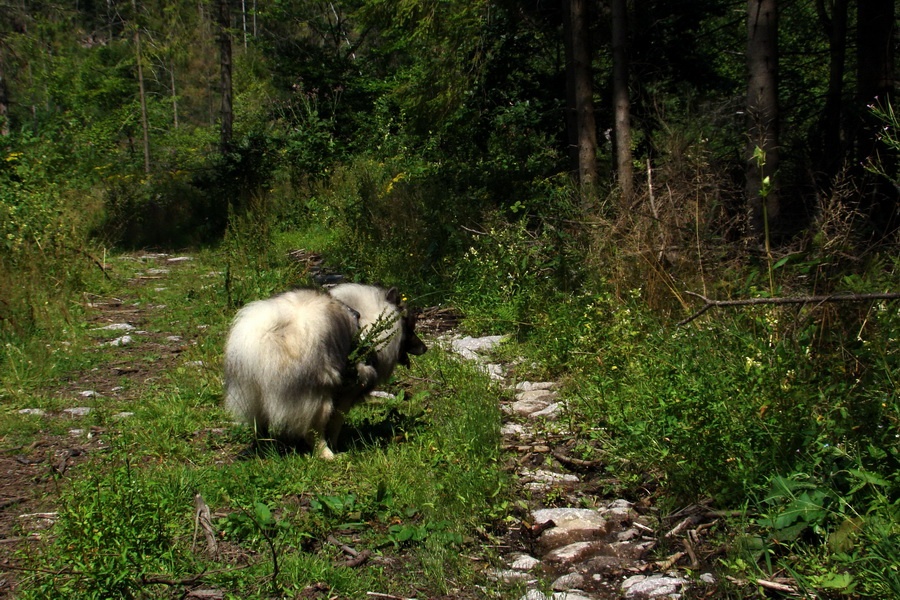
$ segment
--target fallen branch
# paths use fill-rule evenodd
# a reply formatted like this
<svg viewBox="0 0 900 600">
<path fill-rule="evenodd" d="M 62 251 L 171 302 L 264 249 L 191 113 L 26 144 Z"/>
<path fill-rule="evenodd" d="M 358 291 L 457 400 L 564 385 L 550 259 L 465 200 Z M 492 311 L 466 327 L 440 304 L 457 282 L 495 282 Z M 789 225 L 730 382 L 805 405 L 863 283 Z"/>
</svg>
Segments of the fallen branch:
<svg viewBox="0 0 900 600">
<path fill-rule="evenodd" d="M 211 513 L 201 494 L 197 493 L 194 500 L 195 504 L 195 523 L 193 541 L 191 549 L 194 553 L 196 545 L 198 530 L 202 527 L 207 543 L 207 553 L 212 558 L 216 558 L 218 554 L 217 540 L 211 519 Z"/>
<path fill-rule="evenodd" d="M 876 300 L 889 300 L 900 299 L 900 293 L 837 294 L 787 297 L 761 298 L 753 298 L 733 300 L 715 300 L 694 292 L 686 291 L 686 294 L 702 300 L 705 304 L 690 316 L 678 322 L 676 326 L 681 326 L 691 322 L 713 307 L 747 306 L 756 305 L 817 304 L 832 302 L 856 302 Z"/>
</svg>

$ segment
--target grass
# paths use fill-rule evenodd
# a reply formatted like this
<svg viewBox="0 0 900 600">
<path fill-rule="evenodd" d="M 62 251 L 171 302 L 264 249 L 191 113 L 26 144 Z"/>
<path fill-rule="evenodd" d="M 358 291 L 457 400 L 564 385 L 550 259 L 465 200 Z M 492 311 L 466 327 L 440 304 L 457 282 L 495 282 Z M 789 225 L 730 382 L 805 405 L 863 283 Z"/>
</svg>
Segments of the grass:
<svg viewBox="0 0 900 600">
<path fill-rule="evenodd" d="M 0 417 L 5 444 L 26 445 L 45 435 L 67 438 L 74 422 L 55 416 L 61 409 L 77 404 L 94 408 L 76 426 L 96 431 L 103 445 L 56 482 L 58 521 L 40 545 L 24 547 L 19 555 L 18 597 L 121 598 L 170 595 L 160 580 L 177 581 L 200 575 L 205 586 L 221 588 L 234 598 L 292 597 L 309 586 L 321 585 L 342 598 L 365 597 L 366 591 L 414 595 L 471 595 L 483 578 L 468 554 L 490 559 L 476 539 L 483 524 L 497 517 L 494 502 L 505 494 L 506 484 L 498 464 L 500 415 L 489 379 L 437 349 L 415 360 L 411 372 L 401 368 L 391 388 L 397 395 L 361 406 L 350 415 L 340 447 L 345 451 L 333 462 L 267 447 L 253 452 L 248 430 L 234 424 L 221 407 L 220 355 L 230 316 L 222 262 L 228 259 L 227 249 L 202 251 L 162 276 L 135 287 L 127 282 L 135 274 L 146 273 L 150 262 L 111 256 L 118 287 L 109 285 L 98 296 L 121 298 L 124 307 L 144 320 L 127 351 L 128 365 L 141 371 L 145 380 L 113 376 L 99 382 L 96 371 L 122 359 L 122 349 L 99 345 L 120 332 L 99 332 L 78 322 L 66 359 L 4 383 L 4 393 L 14 399 Z M 212 509 L 222 550 L 214 559 L 194 549 L 194 497 L 199 492 Z M 374 557 L 357 568 L 339 566 L 344 554 L 329 539 L 329 535 Z M 122 387 L 114 394 L 76 400 L 71 394 L 85 379 L 92 384 Z M 265 287 L 271 276 L 242 271 L 231 276 L 246 283 L 246 289 Z M 29 406 L 47 409 L 49 416 L 20 415 L 15 408 Z M 158 341 L 176 335 L 181 341 L 164 348 Z M 115 417 L 122 410 L 134 413 L 128 418 Z"/>
</svg>

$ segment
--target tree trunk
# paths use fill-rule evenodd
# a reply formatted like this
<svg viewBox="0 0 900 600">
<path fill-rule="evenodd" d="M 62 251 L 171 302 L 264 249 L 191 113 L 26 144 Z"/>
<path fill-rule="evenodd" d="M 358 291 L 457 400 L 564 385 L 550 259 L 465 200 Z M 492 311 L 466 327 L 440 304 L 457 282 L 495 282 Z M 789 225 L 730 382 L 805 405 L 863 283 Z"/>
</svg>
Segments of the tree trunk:
<svg viewBox="0 0 900 600">
<path fill-rule="evenodd" d="M 874 119 L 867 106 L 878 104 L 884 107 L 891 101 L 893 92 L 895 13 L 894 0 L 857 0 L 857 81 L 858 103 L 863 115 L 863 122 L 857 137 L 858 160 L 863 164 L 874 163 L 886 173 L 894 173 L 896 169 L 896 158 L 880 139 L 880 130 L 883 124 Z M 886 233 L 895 229 L 900 223 L 897 189 L 884 177 L 872 177 L 866 183 L 864 191 L 864 207 L 869 213 L 873 224 L 880 233 Z"/>
<path fill-rule="evenodd" d="M 748 72 L 747 123 L 749 141 L 747 155 L 746 182 L 745 191 L 748 208 L 748 234 L 754 239 L 768 241 L 769 226 L 778 222 L 780 206 L 775 178 L 779 163 L 779 133 L 778 129 L 779 113 L 777 80 L 778 68 L 778 13 L 776 0 L 748 0 L 748 41 L 747 50 Z"/>
<path fill-rule="evenodd" d="M 137 71 L 141 112 L 141 118 L 143 137 L 144 172 L 148 174 L 151 172 L 150 157 L 149 128 L 144 78 L 143 77 L 141 41 L 137 2 L 133 0 L 132 5 L 134 12 L 134 39 L 136 55 Z"/>
<path fill-rule="evenodd" d="M 830 0 L 831 12 L 829 16 L 825 0 L 816 0 L 816 7 L 824 32 L 828 36 L 829 48 L 829 77 L 824 107 L 820 123 L 822 139 L 822 150 L 821 171 L 826 186 L 837 173 L 843 160 L 842 123 L 843 87 L 846 58 L 848 14 L 848 0 Z"/>
<path fill-rule="evenodd" d="M 232 75 L 232 43 L 230 29 L 230 13 L 228 0 L 219 0 L 218 13 L 220 56 L 221 105 L 220 142 L 220 150 L 222 154 L 226 154 L 230 151 L 233 131 Z"/>
<path fill-rule="evenodd" d="M 613 89 L 615 133 L 616 161 L 618 183 L 623 203 L 627 203 L 633 194 L 633 168 L 631 142 L 632 138 L 630 118 L 629 85 L 627 46 L 627 0 L 612 0 L 611 6 L 612 14 Z"/>
<path fill-rule="evenodd" d="M 9 109 L 9 101 L 8 88 L 5 77 L 4 77 L 2 60 L 0 60 L 0 136 L 5 137 L 10 136 Z"/>
<path fill-rule="evenodd" d="M 564 35 L 567 53 L 567 64 L 566 73 L 569 96 L 569 114 L 567 121 L 570 127 L 574 126 L 574 135 L 570 135 L 570 139 L 574 139 L 577 153 L 578 179 L 586 209 L 593 208 L 593 200 L 597 178 L 597 168 L 596 153 L 597 145 L 591 66 L 591 49 L 589 35 L 588 0 L 563 0 L 563 13 Z"/>
</svg>

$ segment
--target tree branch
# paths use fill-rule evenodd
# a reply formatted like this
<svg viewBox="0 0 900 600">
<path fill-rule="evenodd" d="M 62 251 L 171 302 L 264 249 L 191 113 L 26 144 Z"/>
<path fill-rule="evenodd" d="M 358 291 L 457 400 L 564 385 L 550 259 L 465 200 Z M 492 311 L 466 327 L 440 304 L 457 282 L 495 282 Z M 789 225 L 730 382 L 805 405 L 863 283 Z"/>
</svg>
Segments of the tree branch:
<svg viewBox="0 0 900 600">
<path fill-rule="evenodd" d="M 900 299 L 900 293 L 875 293 L 853 294 L 842 293 L 838 294 L 786 297 L 762 298 L 753 298 L 733 300 L 714 300 L 697 293 L 688 291 L 684 293 L 704 301 L 704 305 L 690 316 L 678 322 L 676 326 L 682 326 L 694 320 L 713 307 L 721 307 L 759 305 L 775 305 L 820 303 L 833 302 L 857 302 L 875 300 L 889 300 Z"/>
</svg>

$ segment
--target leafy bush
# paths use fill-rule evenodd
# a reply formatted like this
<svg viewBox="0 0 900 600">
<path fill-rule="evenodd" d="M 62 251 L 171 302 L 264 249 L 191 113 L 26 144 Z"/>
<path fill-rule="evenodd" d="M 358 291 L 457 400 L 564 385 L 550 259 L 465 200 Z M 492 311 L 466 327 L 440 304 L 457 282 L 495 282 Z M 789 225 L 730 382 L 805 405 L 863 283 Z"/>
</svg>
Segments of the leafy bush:
<svg viewBox="0 0 900 600">
<path fill-rule="evenodd" d="M 184 510 L 192 506 L 191 495 L 187 489 L 171 489 L 130 466 L 127 460 L 114 466 L 108 473 L 74 481 L 72 487 L 64 493 L 54 536 L 44 552 L 49 570 L 36 570 L 33 585 L 23 586 L 24 597 L 132 598 L 144 584 L 141 579 L 148 574 L 169 572 L 173 564 L 182 559 L 175 539 L 186 532 L 173 526 L 179 521 L 189 522 Z"/>
</svg>

